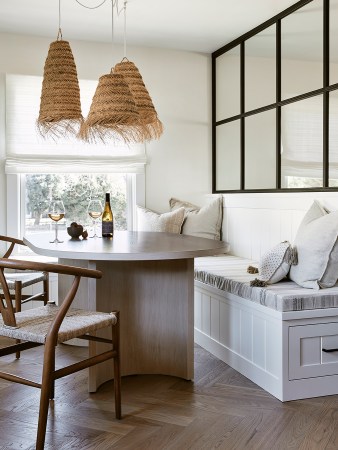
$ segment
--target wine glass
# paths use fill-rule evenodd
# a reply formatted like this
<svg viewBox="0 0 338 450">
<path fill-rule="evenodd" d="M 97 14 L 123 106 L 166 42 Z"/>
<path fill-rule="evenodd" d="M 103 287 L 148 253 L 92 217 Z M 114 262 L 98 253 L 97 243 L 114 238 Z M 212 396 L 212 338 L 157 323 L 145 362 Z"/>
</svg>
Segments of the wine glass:
<svg viewBox="0 0 338 450">
<path fill-rule="evenodd" d="M 97 199 L 92 199 L 89 203 L 87 210 L 89 215 L 93 220 L 94 231 L 94 235 L 89 237 L 101 237 L 96 234 L 96 229 L 97 219 L 102 216 L 103 211 L 103 207 L 101 201 Z"/>
<path fill-rule="evenodd" d="M 50 243 L 60 243 L 64 242 L 58 239 L 58 222 L 63 218 L 65 214 L 65 210 L 64 205 L 62 201 L 58 199 L 55 199 L 50 202 L 48 209 L 48 217 L 55 222 L 55 239 Z"/>
</svg>

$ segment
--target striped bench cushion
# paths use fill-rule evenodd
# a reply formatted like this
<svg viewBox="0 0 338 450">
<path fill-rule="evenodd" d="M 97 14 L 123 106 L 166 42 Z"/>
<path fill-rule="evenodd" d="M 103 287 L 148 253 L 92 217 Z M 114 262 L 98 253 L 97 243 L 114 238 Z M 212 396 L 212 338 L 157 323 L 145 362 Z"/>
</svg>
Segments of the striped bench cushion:
<svg viewBox="0 0 338 450">
<path fill-rule="evenodd" d="M 304 288 L 289 280 L 283 280 L 278 283 L 264 287 L 250 287 L 250 281 L 257 277 L 257 274 L 247 274 L 247 267 L 250 265 L 258 266 L 257 262 L 239 257 L 227 255 L 221 255 L 219 256 L 207 257 L 195 259 L 195 280 L 212 286 L 216 288 L 230 293 L 281 312 L 320 309 L 338 307 L 338 284 L 330 288 L 318 290 Z"/>
</svg>

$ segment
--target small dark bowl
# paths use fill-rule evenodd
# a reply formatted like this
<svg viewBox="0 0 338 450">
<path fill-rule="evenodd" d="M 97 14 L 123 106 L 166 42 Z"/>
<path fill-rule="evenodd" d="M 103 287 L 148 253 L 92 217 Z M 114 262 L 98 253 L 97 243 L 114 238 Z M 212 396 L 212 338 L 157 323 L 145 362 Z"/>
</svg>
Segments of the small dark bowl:
<svg viewBox="0 0 338 450">
<path fill-rule="evenodd" d="M 67 232 L 71 237 L 71 238 L 75 239 L 79 239 L 83 232 L 83 227 L 81 226 L 71 226 L 67 227 Z"/>
</svg>

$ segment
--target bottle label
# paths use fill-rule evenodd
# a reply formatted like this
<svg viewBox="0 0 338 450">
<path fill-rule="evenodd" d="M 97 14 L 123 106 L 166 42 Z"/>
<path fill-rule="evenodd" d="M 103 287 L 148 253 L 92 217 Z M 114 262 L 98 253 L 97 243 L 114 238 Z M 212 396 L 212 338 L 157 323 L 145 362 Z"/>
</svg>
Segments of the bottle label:
<svg viewBox="0 0 338 450">
<path fill-rule="evenodd" d="M 113 221 L 102 221 L 102 235 L 113 234 L 114 232 L 114 226 Z"/>
</svg>

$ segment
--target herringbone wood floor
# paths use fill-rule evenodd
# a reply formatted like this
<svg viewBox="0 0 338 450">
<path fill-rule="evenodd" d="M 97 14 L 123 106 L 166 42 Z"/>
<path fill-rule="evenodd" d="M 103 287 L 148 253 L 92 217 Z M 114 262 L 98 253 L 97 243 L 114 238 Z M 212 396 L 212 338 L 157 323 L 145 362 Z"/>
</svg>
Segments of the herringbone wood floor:
<svg viewBox="0 0 338 450">
<path fill-rule="evenodd" d="M 147 450 L 272 449 L 338 449 L 338 396 L 327 397 L 290 402 L 283 404 L 222 362 L 197 346 L 195 352 L 195 383 L 167 376 L 133 376 L 123 378 L 123 421 L 115 421 L 114 414 L 112 383 L 107 383 L 95 394 L 88 395 L 86 370 L 58 381 L 56 387 L 56 400 L 51 403 L 45 450 L 65 450 L 76 449 L 87 450 L 134 449 Z M 0 450 L 33 450 L 37 423 L 39 390 L 0 380 Z M 37 379 L 42 347 L 23 353 L 21 360 L 16 362 L 12 357 L 3 358 L 0 364 L 6 364 L 12 372 Z M 85 348 L 60 346 L 58 353 L 60 362 L 75 361 L 85 354 Z"/>
</svg>

